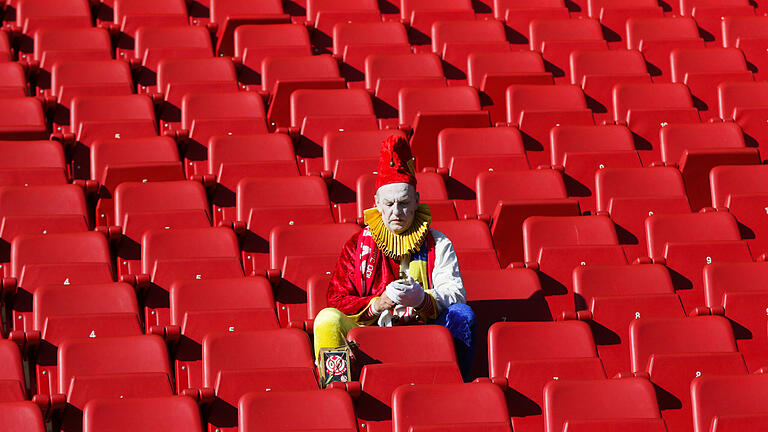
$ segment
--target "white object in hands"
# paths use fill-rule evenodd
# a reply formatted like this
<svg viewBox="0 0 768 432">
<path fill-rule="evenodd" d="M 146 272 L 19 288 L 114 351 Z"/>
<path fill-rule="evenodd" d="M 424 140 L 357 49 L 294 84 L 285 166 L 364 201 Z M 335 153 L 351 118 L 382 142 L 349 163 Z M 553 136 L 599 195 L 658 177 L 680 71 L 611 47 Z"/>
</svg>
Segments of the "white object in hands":
<svg viewBox="0 0 768 432">
<path fill-rule="evenodd" d="M 424 299 L 425 292 L 419 282 L 410 277 L 403 281 L 394 281 L 388 285 L 385 292 L 388 297 L 398 304 L 401 305 L 415 308 L 421 305 Z"/>
</svg>

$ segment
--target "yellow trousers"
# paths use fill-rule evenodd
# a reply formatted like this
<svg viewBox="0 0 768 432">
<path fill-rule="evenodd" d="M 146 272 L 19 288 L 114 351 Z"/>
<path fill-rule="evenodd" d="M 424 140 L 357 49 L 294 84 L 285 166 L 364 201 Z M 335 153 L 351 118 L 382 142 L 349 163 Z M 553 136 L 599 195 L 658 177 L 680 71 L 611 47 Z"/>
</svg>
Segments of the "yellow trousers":
<svg viewBox="0 0 768 432">
<path fill-rule="evenodd" d="M 319 352 L 321 348 L 328 347 L 337 347 L 345 345 L 348 332 L 352 329 L 364 325 L 358 323 L 355 316 L 347 316 L 337 309 L 333 308 L 325 308 L 318 313 L 314 320 L 313 330 L 314 336 L 314 347 L 315 359 L 319 358 Z"/>
</svg>

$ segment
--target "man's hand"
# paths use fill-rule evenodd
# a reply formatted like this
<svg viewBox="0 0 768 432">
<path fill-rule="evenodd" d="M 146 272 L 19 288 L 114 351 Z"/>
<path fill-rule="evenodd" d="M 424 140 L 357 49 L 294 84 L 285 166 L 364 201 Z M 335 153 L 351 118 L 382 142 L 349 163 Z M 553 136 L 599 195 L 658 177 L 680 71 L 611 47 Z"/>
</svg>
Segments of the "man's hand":
<svg viewBox="0 0 768 432">
<path fill-rule="evenodd" d="M 373 306 L 375 312 L 380 313 L 386 310 L 393 309 L 397 304 L 389 298 L 386 294 L 383 294 L 374 301 Z"/>
<path fill-rule="evenodd" d="M 409 277 L 405 282 L 395 281 L 389 284 L 386 289 L 386 295 L 392 299 L 397 304 L 414 308 L 418 307 L 423 303 L 425 294 L 424 290 L 418 282 Z"/>
</svg>

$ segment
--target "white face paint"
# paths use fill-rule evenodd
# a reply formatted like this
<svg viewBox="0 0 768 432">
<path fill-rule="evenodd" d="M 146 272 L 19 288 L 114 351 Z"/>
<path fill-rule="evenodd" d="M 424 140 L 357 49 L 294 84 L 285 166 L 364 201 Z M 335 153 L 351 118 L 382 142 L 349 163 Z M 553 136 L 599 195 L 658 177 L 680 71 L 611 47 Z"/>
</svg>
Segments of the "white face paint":
<svg viewBox="0 0 768 432">
<path fill-rule="evenodd" d="M 414 186 L 407 183 L 393 183 L 382 186 L 378 189 L 375 196 L 376 206 L 380 212 L 385 225 L 389 230 L 395 233 L 400 233 L 408 229 L 413 222 L 419 202 L 419 196 Z"/>
</svg>

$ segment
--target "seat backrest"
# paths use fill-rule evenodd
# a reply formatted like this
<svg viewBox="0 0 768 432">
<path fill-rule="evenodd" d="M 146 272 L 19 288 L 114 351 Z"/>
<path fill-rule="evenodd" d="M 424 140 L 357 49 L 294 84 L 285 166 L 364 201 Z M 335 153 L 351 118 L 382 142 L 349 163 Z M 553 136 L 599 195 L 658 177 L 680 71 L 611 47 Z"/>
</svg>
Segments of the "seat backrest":
<svg viewBox="0 0 768 432">
<path fill-rule="evenodd" d="M 333 35 L 333 51 L 334 55 L 339 57 L 343 56 L 347 46 L 360 44 L 367 45 L 402 44 L 409 44 L 407 34 L 404 26 L 400 23 L 395 22 L 367 23 L 369 22 L 351 23 L 339 23 L 334 26 Z"/>
<path fill-rule="evenodd" d="M 313 355 L 307 334 L 297 329 L 277 329 L 270 330 L 215 333 L 211 333 L 203 339 L 202 347 L 203 369 L 203 386 L 213 388 L 216 383 L 219 372 L 227 370 L 264 369 L 307 367 L 314 367 Z"/>
<path fill-rule="evenodd" d="M 206 192 L 201 183 L 188 180 L 186 181 L 158 182 L 124 182 L 117 186 L 114 193 L 116 222 L 119 226 L 126 227 L 126 218 L 131 214 L 142 213 L 157 213 L 175 211 L 194 211 L 205 214 L 210 221 L 209 207 Z"/>
<path fill-rule="evenodd" d="M 124 432 L 153 429 L 169 432 L 181 432 L 201 429 L 202 425 L 199 408 L 192 398 L 177 396 L 167 396 L 167 397 L 115 399 L 108 398 L 91 400 L 85 406 L 83 413 L 83 432 L 93 432 L 108 429 L 118 432 Z"/>
<path fill-rule="evenodd" d="M 597 353 L 593 337 L 589 327 L 585 322 L 573 320 L 553 322 L 506 322 L 493 324 L 489 330 L 488 337 L 490 377 L 502 377 L 506 375 L 508 361 L 518 361 L 578 358 L 597 358 Z"/>
<path fill-rule="evenodd" d="M 399 112 L 399 120 L 401 124 L 413 125 L 419 112 L 479 111 L 481 107 L 477 92 L 474 88 L 467 86 L 454 86 L 443 88 L 404 88 L 400 90 L 398 94 Z"/>
<path fill-rule="evenodd" d="M 227 17 L 232 15 L 239 16 L 273 14 L 283 14 L 283 8 L 281 0 L 266 0 L 255 2 L 244 0 L 210 0 L 210 12 L 211 22 L 223 25 Z"/>
<path fill-rule="evenodd" d="M 493 243 L 486 224 L 478 220 L 465 220 L 457 221 L 445 220 L 443 221 L 434 221 L 431 227 L 446 235 L 452 241 L 455 250 L 489 249 L 493 249 Z"/>
<path fill-rule="evenodd" d="M 673 50 L 670 55 L 671 68 L 672 78 L 673 82 L 680 83 L 684 82 L 686 74 L 693 73 L 747 72 L 748 71 L 744 55 L 740 49 L 734 48 L 716 48 L 696 48 Z"/>
<path fill-rule="evenodd" d="M 442 63 L 438 55 L 431 53 L 409 54 L 372 54 L 366 57 L 365 64 L 366 88 L 371 91 L 376 89 L 379 79 L 396 78 L 418 78 L 435 77 L 440 78 L 444 76 Z"/>
<path fill-rule="evenodd" d="M 215 136 L 209 140 L 209 171 L 214 175 L 218 173 L 223 163 L 241 163 L 286 160 L 295 160 L 295 154 L 292 141 L 289 136 L 284 134 L 276 133 L 272 134 Z"/>
<path fill-rule="evenodd" d="M 518 124 L 520 118 L 520 114 L 524 111 L 551 111 L 581 109 L 586 109 L 587 106 L 583 91 L 578 86 L 568 85 L 547 86 L 537 85 L 512 85 L 507 88 L 506 95 L 508 115 L 508 119 L 510 123 Z"/>
<path fill-rule="evenodd" d="M 187 15 L 186 3 L 182 0 L 167 0 L 162 2 L 158 2 L 150 0 L 114 0 L 114 23 L 118 25 L 128 27 L 128 22 L 134 22 L 130 27 L 134 27 L 142 22 L 142 18 L 149 16 L 183 16 Z"/>
<path fill-rule="evenodd" d="M 125 139 L 113 139 L 97 140 L 93 143 L 90 156 L 91 160 L 91 179 L 102 181 L 105 167 L 120 165 L 129 166 L 150 165 L 157 162 L 163 162 L 174 163 L 179 161 L 178 147 L 173 139 L 169 137 L 149 137 L 145 138 Z M 184 177 L 181 171 L 179 180 Z M 136 178 L 137 182 L 145 179 Z"/>
<path fill-rule="evenodd" d="M 299 211 L 302 206 L 327 206 L 330 212 L 330 205 L 326 183 L 318 176 L 297 176 L 296 177 L 260 178 L 245 178 L 238 183 L 237 190 L 237 198 L 238 220 L 245 221 L 249 220 L 249 212 L 255 208 L 287 208 L 294 207 Z"/>
<path fill-rule="evenodd" d="M 103 263 L 111 267 L 111 258 L 109 246 L 104 235 L 101 233 L 93 232 L 31 235 L 17 236 L 11 243 L 12 276 L 19 278 L 25 265 L 44 264 L 87 263 Z"/>
<path fill-rule="evenodd" d="M 648 74 L 646 66 L 645 60 L 640 52 L 636 50 L 599 50 L 585 51 L 577 50 L 570 53 L 571 84 L 581 85 L 585 76 L 596 75 L 642 74 Z"/>
<path fill-rule="evenodd" d="M 570 153 L 602 152 L 623 151 L 635 151 L 634 139 L 631 131 L 625 126 L 616 125 L 596 126 L 566 125 L 554 126 L 550 131 L 552 164 L 557 165 L 563 165 L 565 161 L 565 154 Z"/>
<path fill-rule="evenodd" d="M 243 58 L 249 49 L 257 48 L 273 48 L 293 46 L 301 46 L 306 47 L 308 56 L 311 52 L 309 34 L 306 27 L 300 24 L 261 24 L 259 25 L 243 25 L 239 26 L 235 29 L 234 38 L 235 56 Z"/>
<path fill-rule="evenodd" d="M 699 32 L 698 27 L 693 18 L 687 17 L 633 17 L 628 19 L 626 23 L 627 41 L 627 47 L 630 49 L 642 49 L 642 42 L 655 41 L 694 40 L 699 39 Z"/>
<path fill-rule="evenodd" d="M 594 40 L 598 41 L 603 40 L 602 30 L 599 22 L 595 18 L 574 20 L 566 19 L 535 19 L 530 22 L 530 49 L 541 52 L 546 41 L 590 41 Z"/>
<path fill-rule="evenodd" d="M 692 16 L 697 8 L 705 9 L 714 5 L 707 0 L 680 0 L 680 13 L 684 16 Z M 741 6 L 748 7 L 753 7 L 749 1 L 743 0 L 721 0 L 715 3 L 714 2 L 715 7 L 737 7 Z"/>
<path fill-rule="evenodd" d="M 48 186 L 13 187 L 0 188 L 0 220 L 12 216 L 32 216 L 83 215 L 83 221 L 87 224 L 88 212 L 85 198 L 82 188 L 72 185 L 50 185 Z M 44 225 L 40 230 L 45 231 Z"/>
<path fill-rule="evenodd" d="M 144 95 L 120 95 L 118 96 L 77 96 L 72 99 L 70 113 L 70 122 L 72 131 L 76 133 L 83 122 L 92 121 L 149 120 L 155 122 L 155 114 L 154 107 L 150 98 Z"/>
<path fill-rule="evenodd" d="M 619 83 L 614 86 L 613 91 L 613 96 L 614 118 L 618 121 L 626 121 L 628 112 L 633 109 L 661 109 L 694 108 L 693 103 L 689 89 L 685 85 L 678 83 L 665 83 L 643 84 Z"/>
<path fill-rule="evenodd" d="M 451 430 L 449 426 L 458 424 L 468 428 L 464 430 L 480 430 L 497 431 L 510 430 L 508 413 L 504 394 L 498 386 L 486 383 L 463 383 L 461 384 L 429 384 L 401 385 L 392 393 L 393 432 L 409 432 L 423 427 L 440 426 L 437 430 Z M 483 409 L 466 409 L 474 404 Z M 437 400 L 441 401 L 440 404 L 430 403 Z"/>
<path fill-rule="evenodd" d="M 238 426 L 242 432 L 253 432 L 263 430 L 267 428 L 291 428 L 287 430 L 320 430 L 327 429 L 340 432 L 353 432 L 357 430 L 357 421 L 355 417 L 354 406 L 351 398 L 347 392 L 337 389 L 331 389 L 324 391 L 291 391 L 247 393 L 241 397 L 238 408 L 239 418 Z M 302 407 L 302 413 L 297 415 L 296 407 Z"/>
<path fill-rule="evenodd" d="M 574 292 L 582 297 L 587 307 L 591 304 L 591 298 L 596 297 L 635 296 L 658 294 L 669 294 L 674 293 L 674 287 L 668 270 L 665 266 L 658 264 L 648 264 L 646 265 L 589 265 L 576 267 L 573 272 L 573 280 Z"/>
<path fill-rule="evenodd" d="M 406 139 L 406 135 L 402 131 L 396 130 L 378 130 L 374 131 L 335 131 L 327 132 L 323 138 L 323 151 L 324 169 L 330 171 L 334 170 L 338 161 L 348 159 L 378 159 L 381 148 L 381 143 L 388 137 L 392 135 L 399 136 Z"/>
<path fill-rule="evenodd" d="M 736 81 L 732 82 L 724 82 L 718 85 L 718 96 L 720 117 L 726 120 L 735 118 L 737 108 L 763 108 L 768 107 L 768 84 L 764 81 Z"/>
<path fill-rule="evenodd" d="M 530 170 L 528 171 L 490 172 L 480 173 L 477 177 L 476 187 L 479 213 L 483 214 L 492 215 L 498 201 L 534 201 L 552 199 L 567 199 L 567 193 L 563 179 L 562 174 L 554 170 Z"/>
<path fill-rule="evenodd" d="M 768 19 L 764 16 L 729 16 L 723 18 L 722 25 L 722 34 L 724 46 L 729 47 L 737 47 L 740 40 L 753 39 L 765 39 L 768 35 Z"/>
<path fill-rule="evenodd" d="M 547 432 L 558 432 L 562 430 L 565 422 L 570 420 L 589 419 L 660 419 L 661 416 L 653 384 L 645 378 L 624 378 L 619 379 L 591 380 L 587 381 L 575 380 L 550 381 L 544 388 L 544 414 Z"/>
<path fill-rule="evenodd" d="M 54 141 L 0 141 L 0 152 L 3 156 L 0 160 L 0 170 L 11 169 L 38 168 L 63 168 L 65 165 L 64 153 L 61 145 Z"/>
<path fill-rule="evenodd" d="M 273 92 L 275 83 L 279 80 L 307 80 L 319 78 L 335 78 L 340 76 L 339 73 L 338 62 L 329 55 L 313 55 L 311 56 L 278 56 L 266 58 L 263 62 L 261 71 L 262 89 L 265 92 Z"/>
<path fill-rule="evenodd" d="M 237 309 L 260 309 L 269 308 L 274 309 L 274 301 L 269 281 L 262 277 L 250 277 L 246 278 L 182 280 L 174 282 L 170 288 L 171 324 L 182 325 L 185 312 L 194 311 L 228 310 Z"/>
<path fill-rule="evenodd" d="M 444 128 L 438 135 L 438 158 L 440 167 L 449 167 L 454 156 L 495 155 L 523 155 L 525 151 L 522 137 L 518 129 L 507 127 L 493 127 L 491 128 Z"/>
<path fill-rule="evenodd" d="M 4 424 L 10 429 L 20 432 L 44 432 L 46 428 L 40 408 L 34 403 L 30 401 L 18 401 L 16 402 L 7 402 L 0 404 L 0 415 L 3 419 Z"/>
<path fill-rule="evenodd" d="M 147 61 L 152 49 L 159 49 L 169 48 L 178 49 L 185 49 L 189 48 L 198 49 L 202 52 L 207 51 L 211 56 L 213 52 L 210 35 L 205 29 L 198 26 L 163 26 L 159 27 L 149 26 L 142 26 L 137 29 L 135 37 L 135 58 Z"/>
<path fill-rule="evenodd" d="M 608 211 L 611 199 L 616 198 L 627 198 L 686 197 L 685 187 L 679 170 L 672 167 L 630 168 L 612 168 L 608 167 L 597 172 L 595 178 L 597 207 L 597 211 Z"/>
<path fill-rule="evenodd" d="M 0 340 L 0 380 L 18 381 L 20 385 L 19 390 L 19 396 L 24 396 L 24 385 L 25 381 L 21 355 L 18 345 L 9 340 Z M 0 407 L 6 405 L 3 402 Z"/>
<path fill-rule="evenodd" d="M 555 217 L 533 216 L 526 219 L 523 223 L 523 237 L 525 257 L 525 261 L 537 261 L 540 249 L 549 246 L 613 245 L 617 245 L 618 241 L 614 225 L 608 216 L 567 216 Z"/>
<path fill-rule="evenodd" d="M 35 291 L 33 303 L 34 317 L 34 329 L 43 330 L 47 318 L 52 316 L 73 315 L 101 315 L 123 313 L 135 314 L 138 322 L 138 305 L 135 290 L 131 285 L 121 282 L 106 284 L 45 285 Z"/>
<path fill-rule="evenodd" d="M 369 327 L 356 327 L 348 332 L 347 339 L 356 342 L 359 350 L 368 363 L 416 362 L 439 361 L 456 362 L 456 357 L 451 336 L 445 327 L 434 325 L 419 325 L 421 326 Z"/>
<path fill-rule="evenodd" d="M 501 22 L 494 20 L 468 20 L 464 21 L 437 21 L 432 28 L 432 52 L 439 54 L 444 52 L 446 44 L 453 43 L 494 42 L 506 42 L 506 38 L 504 26 Z"/>
<path fill-rule="evenodd" d="M 764 195 L 768 194 L 768 166 L 760 165 L 724 165 L 714 167 L 710 172 L 710 184 L 712 196 L 712 207 L 719 207 L 728 206 L 731 198 L 735 195 Z"/>
<path fill-rule="evenodd" d="M 173 59 L 162 60 L 158 63 L 157 78 L 158 91 L 165 93 L 169 85 L 185 83 L 220 82 L 236 82 L 237 78 L 234 66 L 231 60 L 226 58 Z"/>
<path fill-rule="evenodd" d="M 291 126 L 301 127 L 305 117 L 320 116 L 375 116 L 369 93 L 362 89 L 341 89 L 339 90 L 296 90 L 290 96 Z"/>
<path fill-rule="evenodd" d="M 59 378 L 59 393 L 67 394 L 71 379 L 79 376 L 142 373 L 154 372 L 167 374 L 170 378 L 169 360 L 166 346 L 162 338 L 152 335 L 93 338 L 77 339 L 67 339 L 60 344 L 58 352 Z"/>
<path fill-rule="evenodd" d="M 470 0 L 400 0 L 400 12 L 402 20 L 410 20 L 414 11 L 428 11 L 432 12 L 439 11 L 472 10 L 472 5 Z"/>
<path fill-rule="evenodd" d="M 533 51 L 522 51 L 520 52 L 474 52 L 468 55 L 467 59 L 467 72 L 469 85 L 478 88 L 483 84 L 484 75 L 491 74 L 503 75 L 508 74 L 541 73 L 545 72 L 544 62 L 540 53 Z"/>
<path fill-rule="evenodd" d="M 672 318 L 643 318 L 632 320 L 629 328 L 630 336 L 632 368 L 634 372 L 645 370 L 650 357 L 655 354 L 709 353 L 736 352 L 736 345 L 732 328 L 729 320 L 721 316 L 700 316 L 698 317 Z"/>
<path fill-rule="evenodd" d="M 674 163 L 679 162 L 683 152 L 699 149 L 714 149 L 741 148 L 745 147 L 744 137 L 741 129 L 736 123 L 728 122 L 718 123 L 672 124 L 660 129 L 661 153 L 663 162 Z"/>
<path fill-rule="evenodd" d="M 92 18 L 89 3 L 85 0 L 68 0 L 64 1 L 50 0 L 24 0 L 16 3 L 16 24 L 25 35 L 32 37 L 37 29 L 45 26 L 50 27 L 54 26 L 61 27 L 89 27 Z"/>
<path fill-rule="evenodd" d="M 705 213 L 675 214 L 656 214 L 649 216 L 645 219 L 645 227 L 648 249 L 652 258 L 663 257 L 667 243 L 676 242 L 700 242 L 729 240 L 734 241 L 741 240 L 741 236 L 736 219 L 732 214 L 725 212 L 707 212 Z"/>
<path fill-rule="evenodd" d="M 765 407 L 761 402 L 765 400 L 768 383 L 768 375 L 762 374 L 752 374 L 748 375 L 726 375 L 722 376 L 708 375 L 695 378 L 691 384 L 691 393 L 694 427 L 696 431 L 706 431 L 710 427 L 713 418 L 734 415 L 765 414 Z"/>
<path fill-rule="evenodd" d="M 306 13 L 307 21 L 316 26 L 319 12 L 353 12 L 363 11 L 376 13 L 380 12 L 377 0 L 307 0 Z"/>
<path fill-rule="evenodd" d="M 127 62 L 116 60 L 66 60 L 55 63 L 52 68 L 51 75 L 51 88 L 56 96 L 60 94 L 64 86 L 92 85 L 97 84 L 125 84 L 128 89 L 133 88 L 133 80 L 130 69 Z"/>
<path fill-rule="evenodd" d="M 768 277 L 768 263 L 764 262 L 735 262 L 731 263 L 713 263 L 705 265 L 703 271 L 703 277 L 704 281 L 706 302 L 708 307 L 722 306 L 724 302 L 724 294 L 729 293 L 750 292 L 757 291 L 761 292 L 768 291 L 765 287 L 764 282 L 766 277 Z"/>
<path fill-rule="evenodd" d="M 228 93 L 218 92 L 216 93 L 187 93 L 182 99 L 181 113 L 183 129 L 191 130 L 194 120 L 211 119 L 251 119 L 255 122 L 266 117 L 263 99 L 254 92 L 234 92 Z"/>
<path fill-rule="evenodd" d="M 271 268 L 282 268 L 285 257 L 290 256 L 331 255 L 337 255 L 346 241 L 359 231 L 360 227 L 354 224 L 340 223 L 342 224 L 308 225 L 282 226 L 274 227 L 270 235 L 270 258 Z M 307 242 L 307 238 L 312 238 L 313 242 Z"/>
<path fill-rule="evenodd" d="M 55 51 L 65 51 L 71 54 L 74 50 L 81 51 L 100 51 L 106 55 L 106 59 L 111 57 L 111 43 L 109 34 L 106 30 L 99 28 L 57 28 L 59 27 L 47 28 L 44 27 L 34 33 L 34 59 L 41 62 L 45 59 L 46 66 L 52 60 L 46 57 L 53 54 L 56 57 Z"/>
<path fill-rule="evenodd" d="M 234 233 L 231 229 L 217 227 L 216 228 L 176 229 L 171 230 L 155 229 L 146 231 L 142 238 L 142 271 L 146 274 L 152 274 L 156 260 L 171 259 L 220 258 L 239 259 L 240 253 L 238 241 Z"/>
</svg>

